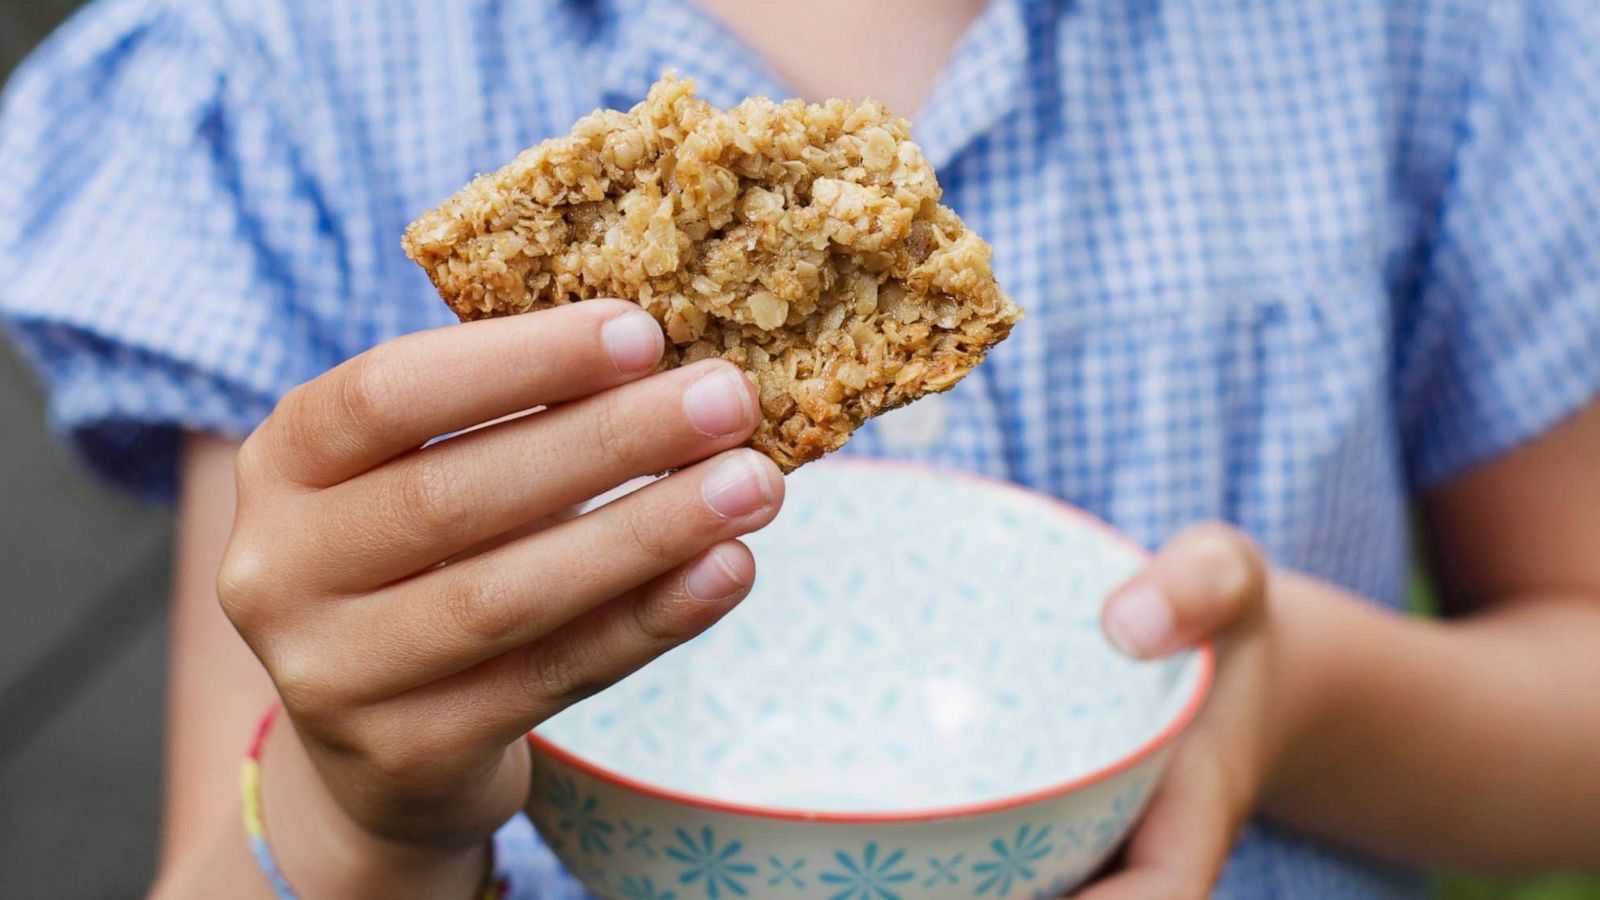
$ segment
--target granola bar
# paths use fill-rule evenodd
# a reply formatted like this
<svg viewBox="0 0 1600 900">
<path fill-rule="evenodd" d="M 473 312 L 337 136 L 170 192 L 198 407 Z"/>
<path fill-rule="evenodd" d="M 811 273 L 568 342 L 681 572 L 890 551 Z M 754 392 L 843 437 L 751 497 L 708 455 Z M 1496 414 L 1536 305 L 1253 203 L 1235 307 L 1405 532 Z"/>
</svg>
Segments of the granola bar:
<svg viewBox="0 0 1600 900">
<path fill-rule="evenodd" d="M 934 172 L 909 134 L 909 125 L 873 101 L 775 102 L 757 96 L 723 112 L 694 96 L 692 82 L 668 74 L 631 111 L 600 110 L 578 121 L 569 135 L 536 145 L 500 171 L 480 177 L 408 229 L 403 244 L 462 321 L 521 313 L 595 297 L 619 297 L 637 302 L 661 322 L 669 339 L 664 368 L 719 356 L 741 366 L 758 387 L 763 418 L 750 444 L 789 471 L 843 445 L 864 420 L 933 392 L 946 391 L 968 373 L 1022 316 L 991 276 L 991 248 L 944 205 Z"/>
</svg>

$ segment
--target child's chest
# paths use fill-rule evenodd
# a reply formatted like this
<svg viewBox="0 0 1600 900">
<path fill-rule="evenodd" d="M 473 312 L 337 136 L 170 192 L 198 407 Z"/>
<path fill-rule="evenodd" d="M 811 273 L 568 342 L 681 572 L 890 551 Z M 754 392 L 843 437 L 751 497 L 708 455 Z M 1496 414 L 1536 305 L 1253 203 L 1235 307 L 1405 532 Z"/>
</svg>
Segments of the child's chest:
<svg viewBox="0 0 1600 900">
<path fill-rule="evenodd" d="M 1271 36 L 1245 54 L 1228 43 L 1255 26 L 1224 6 L 1209 10 L 1206 21 L 1141 21 L 1123 4 L 1085 3 L 1054 19 L 1053 4 L 996 0 L 984 10 L 940 74 L 915 126 L 954 208 L 994 246 L 996 276 L 1030 314 L 990 361 L 948 395 L 866 428 L 849 452 L 906 456 L 1016 479 L 1091 508 L 1151 543 L 1193 520 L 1220 517 L 1244 523 L 1291 559 L 1313 554 L 1320 527 L 1403 545 L 1403 499 L 1390 392 L 1394 285 L 1417 225 L 1394 181 L 1397 139 L 1384 68 L 1368 64 L 1378 32 L 1301 48 L 1293 34 Z M 643 19 L 621 24 L 613 45 L 569 58 L 506 57 L 511 65 L 544 65 L 526 77 L 463 81 L 451 95 L 461 117 L 491 124 L 402 146 L 428 154 L 397 208 L 419 212 L 479 169 L 498 164 L 597 105 L 628 105 L 663 67 L 693 75 L 716 103 L 785 89 L 758 56 L 682 4 L 652 0 Z M 1322 12 L 1309 6 L 1305 34 L 1371 29 L 1373 9 Z M 444 320 L 423 279 L 405 269 L 422 325 Z M 1334 509 L 1344 521 L 1319 523 L 1333 497 L 1363 499 Z"/>
</svg>

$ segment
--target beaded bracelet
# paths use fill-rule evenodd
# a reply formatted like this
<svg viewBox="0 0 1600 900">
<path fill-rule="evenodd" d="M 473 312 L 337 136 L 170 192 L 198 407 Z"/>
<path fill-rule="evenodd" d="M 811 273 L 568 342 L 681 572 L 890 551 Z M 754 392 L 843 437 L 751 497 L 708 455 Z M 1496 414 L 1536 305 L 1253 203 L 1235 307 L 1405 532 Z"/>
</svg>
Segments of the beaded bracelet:
<svg viewBox="0 0 1600 900">
<path fill-rule="evenodd" d="M 272 888 L 277 900 L 300 900 L 282 873 L 271 850 L 267 837 L 261 803 L 261 759 L 265 743 L 281 708 L 275 703 L 269 708 L 260 721 L 241 766 L 240 778 L 243 824 L 257 866 Z M 500 900 L 509 894 L 509 880 L 497 874 L 494 856 L 494 846 L 491 840 L 488 876 L 482 889 L 478 894 L 479 900 Z"/>
</svg>

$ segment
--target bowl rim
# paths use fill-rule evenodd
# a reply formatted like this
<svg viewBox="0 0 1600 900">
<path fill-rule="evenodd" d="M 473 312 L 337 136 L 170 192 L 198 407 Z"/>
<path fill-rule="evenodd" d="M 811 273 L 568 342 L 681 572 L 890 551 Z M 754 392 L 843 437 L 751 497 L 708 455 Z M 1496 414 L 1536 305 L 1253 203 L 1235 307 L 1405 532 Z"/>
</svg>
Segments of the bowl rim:
<svg viewBox="0 0 1600 900">
<path fill-rule="evenodd" d="M 919 822 L 974 817 L 1003 812 L 1055 798 L 1109 780 L 1154 756 L 1186 729 L 1204 705 L 1215 675 L 1215 650 L 1208 640 L 1186 652 L 1194 656 L 1198 667 L 1189 695 L 1177 713 L 1153 736 L 1123 756 L 1079 776 L 1035 790 L 979 802 L 899 811 L 875 812 L 833 812 L 731 802 L 664 787 L 628 776 L 585 759 L 531 730 L 525 736 L 530 748 L 586 775 L 624 790 L 703 810 L 759 819 L 859 825 Z M 1150 552 L 1127 535 L 1096 516 L 1054 496 L 996 477 L 932 464 L 884 458 L 846 456 L 812 463 L 831 468 L 866 468 L 904 471 L 927 477 L 966 481 L 1024 496 L 1051 509 L 1056 514 L 1079 520 L 1148 561 Z"/>
</svg>

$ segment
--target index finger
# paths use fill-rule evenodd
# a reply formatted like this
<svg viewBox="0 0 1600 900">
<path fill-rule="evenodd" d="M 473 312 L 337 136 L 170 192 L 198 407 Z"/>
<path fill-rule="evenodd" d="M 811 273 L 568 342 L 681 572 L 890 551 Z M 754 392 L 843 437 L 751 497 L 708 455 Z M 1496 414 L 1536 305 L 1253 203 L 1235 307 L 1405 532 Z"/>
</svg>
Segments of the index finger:
<svg viewBox="0 0 1600 900">
<path fill-rule="evenodd" d="M 461 324 L 408 335 L 373 348 L 290 392 L 246 445 L 250 457 L 266 460 L 274 473 L 291 483 L 320 488 L 339 483 L 417 448 L 434 438 L 530 409 L 578 399 L 649 374 L 660 361 L 665 342 L 658 323 L 635 304 L 618 300 L 590 300 L 518 316 Z"/>
</svg>

